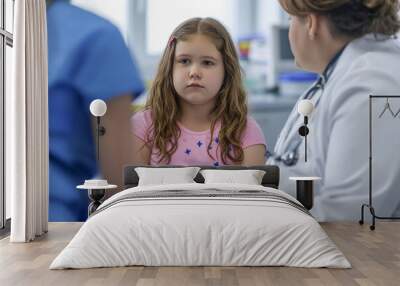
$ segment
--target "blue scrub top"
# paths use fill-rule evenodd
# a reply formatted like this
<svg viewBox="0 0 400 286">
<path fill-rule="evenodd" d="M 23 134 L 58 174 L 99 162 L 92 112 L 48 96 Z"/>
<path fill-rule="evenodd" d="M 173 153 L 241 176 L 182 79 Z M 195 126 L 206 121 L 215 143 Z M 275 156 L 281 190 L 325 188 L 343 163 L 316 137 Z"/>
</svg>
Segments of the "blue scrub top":
<svg viewBox="0 0 400 286">
<path fill-rule="evenodd" d="M 83 183 L 85 179 L 93 178 L 98 172 L 98 168 L 95 155 L 96 147 L 93 136 L 89 106 L 91 101 L 98 98 L 106 101 L 115 96 L 128 93 L 135 95 L 139 94 L 145 89 L 135 63 L 117 28 L 105 19 L 63 1 L 56 1 L 48 7 L 47 16 L 48 35 L 49 107 L 49 221 L 83 221 L 87 219 L 88 196 L 85 190 L 76 190 L 76 186 Z"/>
</svg>

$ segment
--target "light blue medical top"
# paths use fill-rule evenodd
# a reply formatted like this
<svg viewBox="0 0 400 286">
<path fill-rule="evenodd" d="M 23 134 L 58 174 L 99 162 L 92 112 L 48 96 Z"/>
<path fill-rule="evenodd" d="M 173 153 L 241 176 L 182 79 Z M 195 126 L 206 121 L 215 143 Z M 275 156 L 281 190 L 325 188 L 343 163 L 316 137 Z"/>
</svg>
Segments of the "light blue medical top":
<svg viewBox="0 0 400 286">
<path fill-rule="evenodd" d="M 89 107 L 91 101 L 98 98 L 106 101 L 115 96 L 128 93 L 135 95 L 141 94 L 144 88 L 139 72 L 117 28 L 106 20 L 89 12 L 74 6 L 65 1 L 55 1 L 47 10 L 48 40 L 49 108 L 49 151 L 50 155 L 49 170 L 50 179 L 49 184 L 49 221 L 82 221 L 86 219 L 88 202 L 86 191 L 76 191 L 76 186 L 95 176 L 98 171 L 95 153 L 96 147 L 93 137 Z"/>
</svg>

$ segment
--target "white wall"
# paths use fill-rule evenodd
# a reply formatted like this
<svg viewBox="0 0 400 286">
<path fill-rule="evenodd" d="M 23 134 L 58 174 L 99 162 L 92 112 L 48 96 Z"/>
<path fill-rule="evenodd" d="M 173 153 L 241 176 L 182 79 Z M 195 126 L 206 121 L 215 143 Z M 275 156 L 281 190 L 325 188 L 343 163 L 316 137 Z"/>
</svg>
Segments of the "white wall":
<svg viewBox="0 0 400 286">
<path fill-rule="evenodd" d="M 270 1 L 272 0 L 258 0 L 257 7 L 257 27 L 259 32 L 263 32 L 267 33 L 270 26 L 274 24 L 283 24 L 285 19 L 284 20 L 285 14 L 281 8 L 277 0 Z"/>
<path fill-rule="evenodd" d="M 128 20 L 128 14 L 127 10 L 128 2 L 133 0 L 72 0 L 71 3 L 75 5 L 90 11 L 94 13 L 107 19 L 114 24 L 119 28 L 125 40 L 127 40 Z"/>
</svg>

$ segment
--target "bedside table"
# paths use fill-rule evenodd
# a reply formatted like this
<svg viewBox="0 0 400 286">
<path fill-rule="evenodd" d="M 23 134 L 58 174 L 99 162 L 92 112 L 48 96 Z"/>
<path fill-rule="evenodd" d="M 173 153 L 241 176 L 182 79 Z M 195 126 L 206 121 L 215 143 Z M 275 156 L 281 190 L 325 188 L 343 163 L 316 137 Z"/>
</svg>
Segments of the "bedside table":
<svg viewBox="0 0 400 286">
<path fill-rule="evenodd" d="M 111 185 L 109 184 L 104 180 L 85 180 L 85 184 L 81 185 L 79 185 L 75 188 L 80 189 L 85 189 L 88 191 L 88 195 L 91 202 L 90 203 L 88 207 L 88 216 L 89 216 L 94 212 L 95 212 L 102 202 L 101 200 L 105 197 L 105 191 L 113 189 L 117 187 L 117 185 Z M 105 184 L 99 184 L 99 181 L 103 181 L 100 183 L 106 182 Z"/>
<path fill-rule="evenodd" d="M 313 183 L 315 180 L 319 180 L 322 178 L 318 177 L 289 177 L 290 180 L 295 180 L 296 182 L 296 199 L 303 204 L 304 207 L 309 210 L 313 207 Z"/>
</svg>

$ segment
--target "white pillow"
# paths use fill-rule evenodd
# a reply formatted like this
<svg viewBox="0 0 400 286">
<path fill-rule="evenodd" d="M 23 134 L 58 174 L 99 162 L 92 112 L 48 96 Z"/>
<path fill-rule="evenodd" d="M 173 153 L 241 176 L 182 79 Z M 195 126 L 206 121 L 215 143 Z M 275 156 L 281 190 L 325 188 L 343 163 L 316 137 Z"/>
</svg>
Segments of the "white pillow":
<svg viewBox="0 0 400 286">
<path fill-rule="evenodd" d="M 257 185 L 261 185 L 263 177 L 266 172 L 261 170 L 223 170 L 208 169 L 200 171 L 200 172 L 204 178 L 206 183 L 231 183 L 242 184 Z"/>
<path fill-rule="evenodd" d="M 201 168 L 197 167 L 188 167 L 166 168 L 156 168 L 136 167 L 135 170 L 139 177 L 138 187 L 139 186 L 155 185 L 174 184 L 195 183 L 194 179 Z"/>
</svg>

